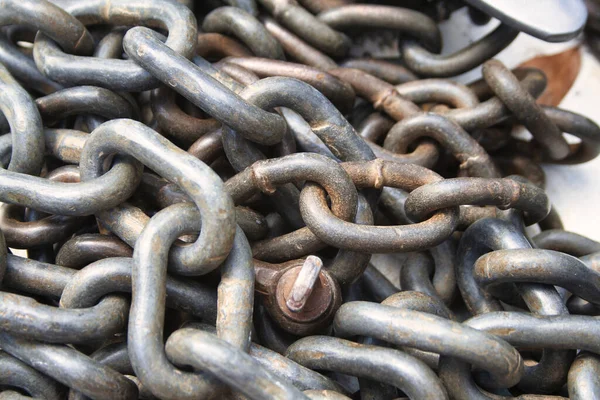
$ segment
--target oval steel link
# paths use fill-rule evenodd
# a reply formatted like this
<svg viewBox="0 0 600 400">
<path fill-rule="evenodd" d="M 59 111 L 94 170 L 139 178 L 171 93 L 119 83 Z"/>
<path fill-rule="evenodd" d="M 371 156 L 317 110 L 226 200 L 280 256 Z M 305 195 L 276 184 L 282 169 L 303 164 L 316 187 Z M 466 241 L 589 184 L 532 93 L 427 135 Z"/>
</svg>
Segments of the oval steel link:
<svg viewBox="0 0 600 400">
<path fill-rule="evenodd" d="M 348 399 L 600 399 L 598 325 L 600 314 L 600 242 L 563 229 L 574 225 L 554 208 L 573 207 L 590 222 L 593 217 L 576 191 L 560 193 L 560 200 L 545 192 L 563 166 L 589 162 L 600 154 L 600 127 L 575 103 L 572 111 L 545 105 L 544 90 L 553 92 L 582 51 L 563 52 L 558 74 L 531 67 L 510 68 L 493 58 L 510 44 L 519 52 L 518 30 L 459 0 L 406 1 L 395 5 L 387 1 L 315 0 L 0 0 L 0 223 L 0 399 Z M 488 34 L 449 54 L 457 23 Z M 590 18 L 584 35 L 595 50 L 600 9 L 588 0 Z M 480 67 L 483 77 L 467 84 L 459 75 Z M 516 134 L 522 124 L 532 135 Z M 574 4 L 564 1 L 565 16 Z"/>
</svg>

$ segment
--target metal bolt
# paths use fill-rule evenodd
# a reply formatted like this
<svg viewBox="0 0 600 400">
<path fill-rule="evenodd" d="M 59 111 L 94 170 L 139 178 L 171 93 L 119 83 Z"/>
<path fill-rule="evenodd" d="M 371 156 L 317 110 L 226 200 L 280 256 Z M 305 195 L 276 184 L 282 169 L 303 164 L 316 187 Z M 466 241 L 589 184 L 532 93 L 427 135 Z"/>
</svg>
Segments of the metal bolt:
<svg viewBox="0 0 600 400">
<path fill-rule="evenodd" d="M 307 301 L 311 294 L 320 272 L 323 265 L 322 261 L 319 257 L 313 256 L 308 256 L 303 265 L 289 293 L 289 296 L 286 301 L 286 305 L 289 310 L 296 313 L 302 311 Z"/>
</svg>

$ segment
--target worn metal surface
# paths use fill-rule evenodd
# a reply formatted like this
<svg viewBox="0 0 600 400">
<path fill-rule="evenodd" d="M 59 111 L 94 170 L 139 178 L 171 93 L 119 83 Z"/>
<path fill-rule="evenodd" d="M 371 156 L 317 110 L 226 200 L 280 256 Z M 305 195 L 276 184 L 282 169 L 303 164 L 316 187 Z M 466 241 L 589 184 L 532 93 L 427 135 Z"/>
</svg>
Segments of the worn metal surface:
<svg viewBox="0 0 600 400">
<path fill-rule="evenodd" d="M 0 0 L 0 202 L 0 286 L 0 399 L 45 398 L 54 399 L 396 399 L 599 398 L 600 243 L 562 228 L 561 218 L 544 189 L 546 178 L 539 163 L 582 164 L 600 154 L 600 127 L 581 114 L 535 103 L 548 84 L 545 74 L 533 68 L 511 70 L 492 57 L 511 44 L 520 31 L 502 24 L 465 48 L 441 53 L 445 39 L 439 21 L 466 4 L 454 1 L 354 4 L 349 0 L 229 0 L 225 1 L 109 0 Z M 394 59 L 355 53 L 354 47 L 373 37 L 389 42 L 401 57 Z M 484 79 L 465 84 L 446 78 L 481 68 Z M 377 253 L 393 254 L 384 274 L 374 266 Z M 530 140 L 511 136 L 512 129 L 521 123 L 533 134 Z M 484 24 L 490 17 L 472 9 L 473 24 Z M 573 145 L 563 132 L 579 138 Z M 28 259 L 12 251 L 26 250 Z"/>
</svg>

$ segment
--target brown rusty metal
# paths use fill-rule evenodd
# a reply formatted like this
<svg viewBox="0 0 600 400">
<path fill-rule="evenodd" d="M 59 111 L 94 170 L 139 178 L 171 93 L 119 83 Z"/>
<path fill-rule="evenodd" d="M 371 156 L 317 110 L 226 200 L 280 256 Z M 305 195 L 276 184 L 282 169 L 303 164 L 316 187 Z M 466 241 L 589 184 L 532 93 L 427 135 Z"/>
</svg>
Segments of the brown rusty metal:
<svg viewBox="0 0 600 400">
<path fill-rule="evenodd" d="M 0 0 L 0 206 L 0 398 L 101 399 L 367 399 L 594 398 L 599 396 L 600 243 L 564 229 L 561 219 L 544 190 L 545 176 L 540 163 L 577 164 L 593 160 L 600 152 L 600 128 L 586 116 L 535 102 L 549 83 L 541 69 L 509 69 L 492 58 L 513 41 L 519 31 L 501 24 L 484 37 L 456 53 L 440 55 L 442 40 L 439 22 L 465 4 L 454 0 L 404 1 L 401 7 L 388 1 L 237 0 L 195 2 L 188 0 Z M 481 66 L 484 78 L 463 86 L 453 77 Z M 397 55 L 379 59 L 378 52 L 355 47 L 374 40 Z M 532 133 L 532 140 L 513 137 L 514 128 L 521 124 Z M 490 16 L 468 9 L 474 24 L 486 24 Z M 590 32 L 597 28 L 598 17 L 591 6 Z M 12 253 L 25 249 L 28 259 Z"/>
</svg>

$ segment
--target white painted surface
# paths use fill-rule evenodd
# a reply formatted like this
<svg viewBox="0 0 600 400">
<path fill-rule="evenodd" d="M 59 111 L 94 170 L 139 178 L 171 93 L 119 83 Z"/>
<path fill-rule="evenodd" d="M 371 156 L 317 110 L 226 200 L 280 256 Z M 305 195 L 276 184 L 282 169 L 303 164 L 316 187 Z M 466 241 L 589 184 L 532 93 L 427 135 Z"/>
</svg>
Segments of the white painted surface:
<svg viewBox="0 0 600 400">
<path fill-rule="evenodd" d="M 534 1 L 512 0 L 466 0 L 466 2 L 480 9 L 488 14 L 504 21 L 513 27 L 534 36 L 553 42 L 561 41 L 576 36 L 585 24 L 587 17 L 586 6 L 582 0 L 540 0 Z"/>
</svg>

